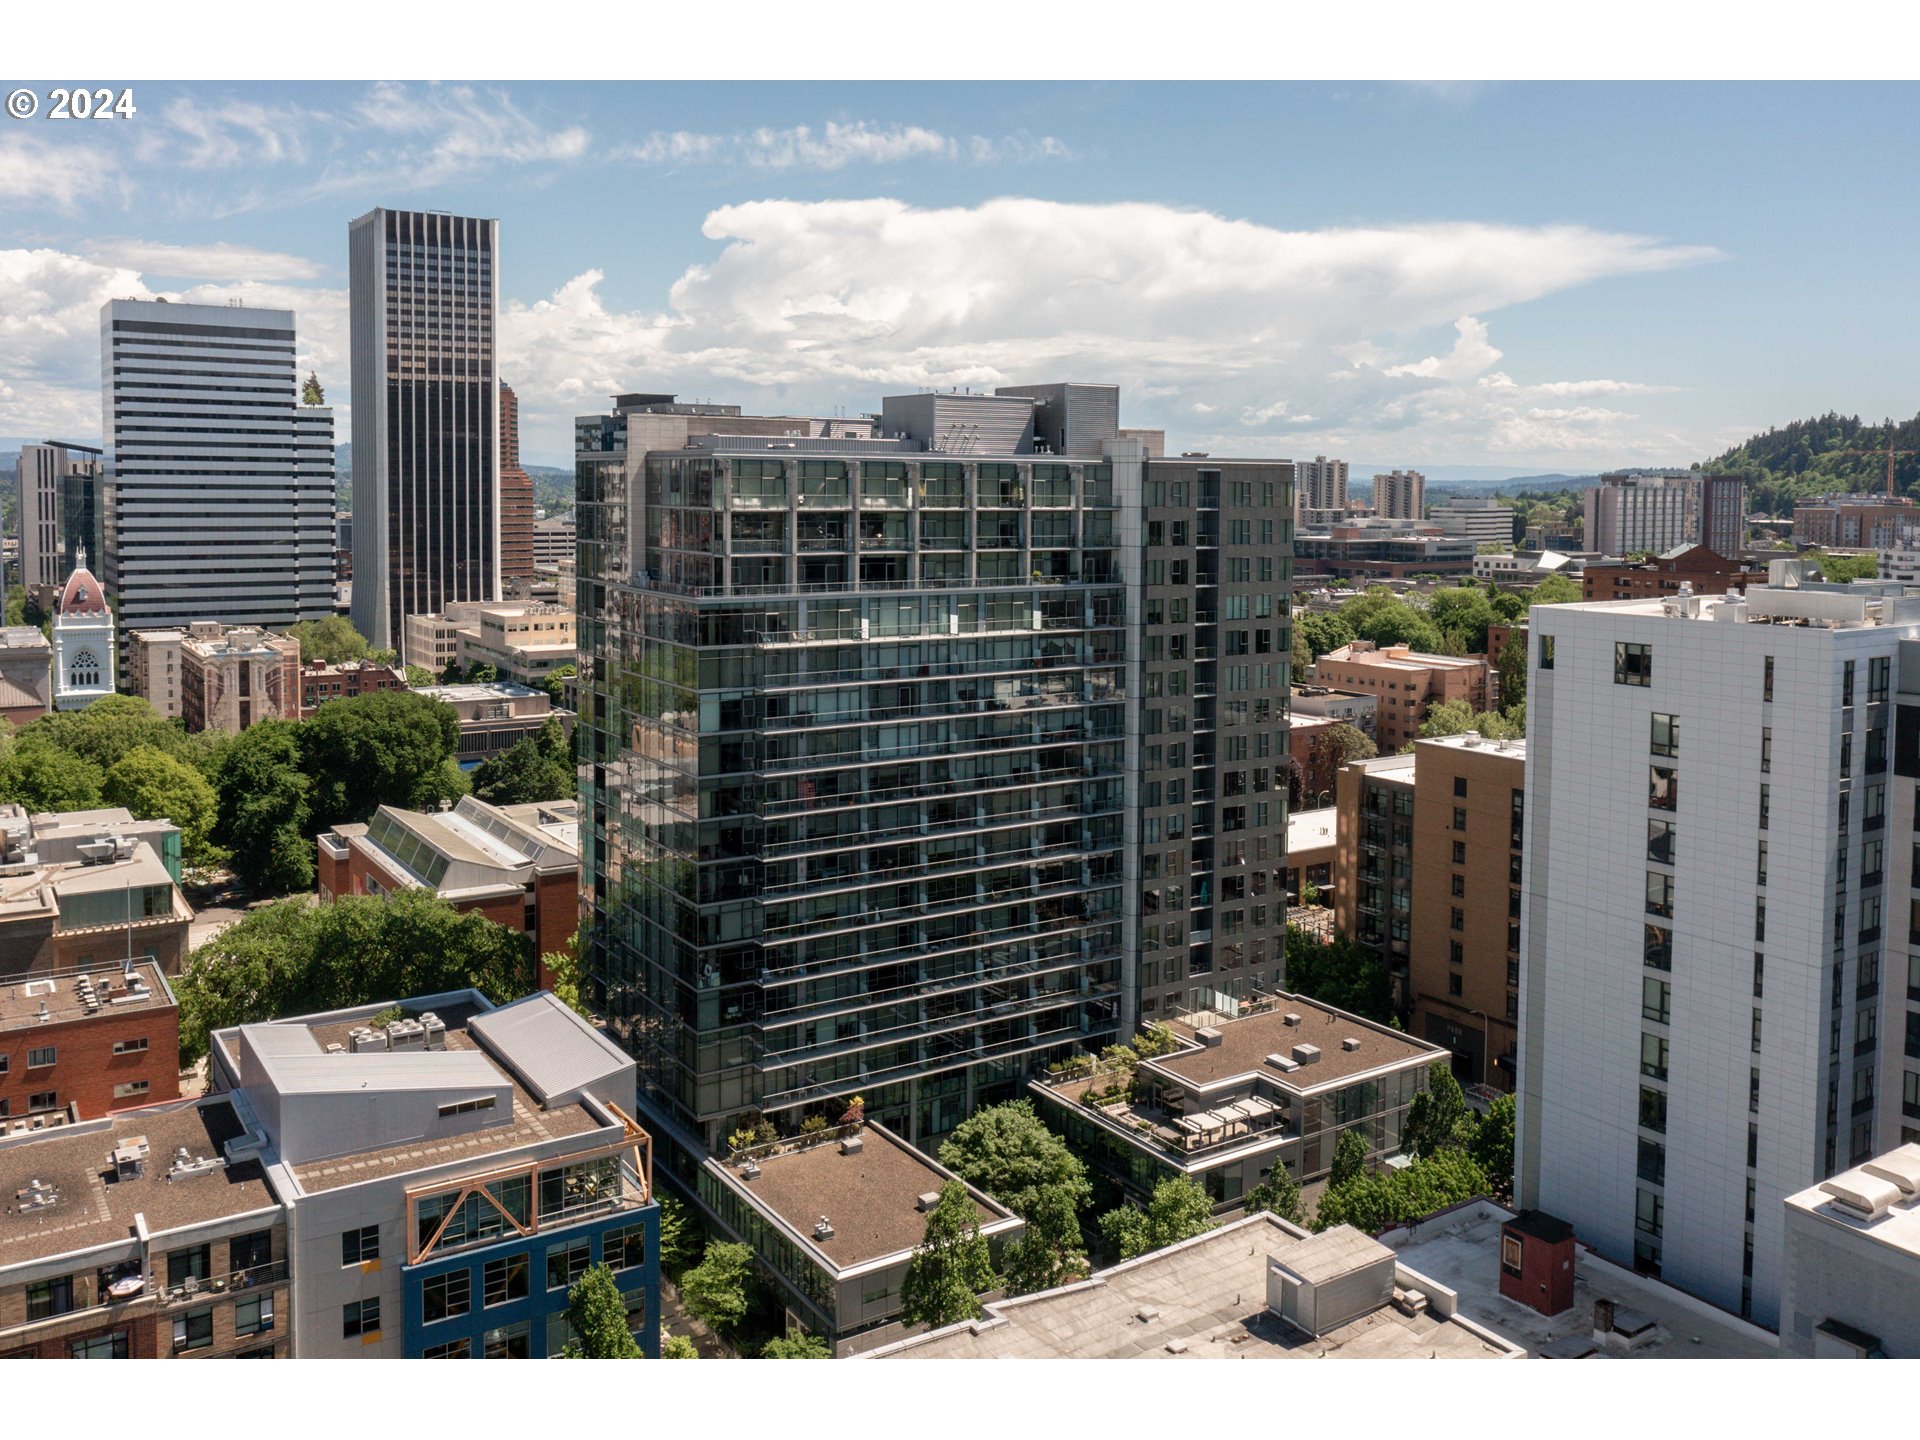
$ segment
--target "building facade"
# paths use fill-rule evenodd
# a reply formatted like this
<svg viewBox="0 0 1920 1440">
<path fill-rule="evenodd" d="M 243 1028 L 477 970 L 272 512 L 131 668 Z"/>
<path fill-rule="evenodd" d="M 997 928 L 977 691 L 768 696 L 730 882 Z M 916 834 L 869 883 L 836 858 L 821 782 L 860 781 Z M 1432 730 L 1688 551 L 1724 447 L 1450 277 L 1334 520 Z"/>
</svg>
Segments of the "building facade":
<svg viewBox="0 0 1920 1440">
<path fill-rule="evenodd" d="M 1746 547 L 1748 498 L 1746 478 L 1736 475 L 1700 475 L 1695 482 L 1698 488 L 1698 529 L 1692 540 L 1736 565 Z"/>
<path fill-rule="evenodd" d="M 500 679 L 540 687 L 554 670 L 577 663 L 576 618 L 572 608 L 538 602 L 505 602 L 477 607 L 470 622 L 457 631 L 455 661 L 465 670 L 480 664 L 492 665 Z"/>
<path fill-rule="evenodd" d="M 500 458 L 500 560 L 502 582 L 515 579 L 529 579 L 536 573 L 533 534 L 535 510 L 533 483 L 520 461 L 517 395 L 503 379 L 499 389 Z"/>
<path fill-rule="evenodd" d="M 1892 547 L 1920 536 L 1920 507 L 1906 497 L 1832 494 L 1795 502 L 1791 538 L 1795 544 L 1826 548 L 1861 549 Z"/>
<path fill-rule="evenodd" d="M 1443 656 L 1416 652 L 1403 645 L 1378 646 L 1368 641 L 1355 641 L 1321 656 L 1314 664 L 1312 677 L 1316 684 L 1373 695 L 1377 702 L 1374 737 L 1380 750 L 1390 754 L 1415 739 L 1432 705 L 1456 700 L 1466 702 L 1476 714 L 1488 708 L 1489 668 L 1485 659 Z"/>
<path fill-rule="evenodd" d="M 1425 517 L 1424 475 L 1417 471 L 1397 469 L 1385 475 L 1377 474 L 1373 477 L 1373 507 L 1375 515 L 1384 519 L 1402 519 L 1420 521 Z"/>
<path fill-rule="evenodd" d="M 464 769 L 471 769 L 507 750 L 522 739 L 537 738 L 549 719 L 558 718 L 570 737 L 576 720 L 571 712 L 553 708 L 549 692 L 506 681 L 492 682 L 421 687 L 414 692 L 450 705 L 458 716 L 461 730 L 455 760 Z"/>
<path fill-rule="evenodd" d="M 403 670 L 396 666 L 361 660 L 329 665 L 315 660 L 304 665 L 299 676 L 299 718 L 310 718 L 319 706 L 330 700 L 407 688 L 407 681 Z"/>
<path fill-rule="evenodd" d="M 159 965 L 148 959 L 128 964 L 111 954 L 101 957 L 95 968 L 59 971 L 0 984 L 0 1138 L 13 1131 L 15 1124 L 67 1112 L 89 1120 L 118 1110 L 179 1099 L 179 1026 L 177 1002 Z"/>
<path fill-rule="evenodd" d="M 299 641 L 249 626 L 230 627 L 205 621 L 193 623 L 178 645 L 181 687 L 180 713 L 189 732 L 216 731 L 233 736 L 261 719 L 293 720 L 301 718 L 301 669 Z M 172 658 L 171 641 L 157 641 L 165 658 Z M 148 665 L 149 679 L 157 677 L 157 666 Z"/>
<path fill-rule="evenodd" d="M 53 701 L 52 645 L 36 625 L 0 626 L 0 718 L 16 726 L 23 726 L 50 712 Z"/>
<path fill-rule="evenodd" d="M 1586 490 L 1583 548 L 1610 556 L 1627 556 L 1643 553 L 1660 554 L 1695 542 L 1699 530 L 1699 486 L 1691 474 L 1683 473 L 1625 473 L 1602 475 L 1598 484 Z"/>
<path fill-rule="evenodd" d="M 570 565 L 574 560 L 576 537 L 575 522 L 570 518 L 551 518 L 534 521 L 532 541 L 536 574 L 557 575 L 563 563 Z"/>
<path fill-rule="evenodd" d="M 53 708 L 64 711 L 83 709 L 95 700 L 115 692 L 116 621 L 99 581 L 86 566 L 84 552 L 80 553 L 78 566 L 70 573 L 62 589 L 52 626 Z"/>
<path fill-rule="evenodd" d="M 1879 1147 L 1900 1123 L 1885 1077 L 1900 1065 L 1890 1053 L 1907 1009 L 1905 942 L 1883 957 L 1901 908 L 1910 785 L 1889 783 L 1896 669 L 1920 631 L 1920 608 L 1882 588 L 1810 585 L 1794 562 L 1777 562 L 1773 583 L 1735 596 L 1540 607 L 1531 616 L 1517 1184 L 1522 1201 L 1570 1219 L 1585 1244 L 1765 1326 L 1778 1324 L 1783 1283 L 1782 1200 Z"/>
<path fill-rule="evenodd" d="M 17 531 L 20 542 L 20 578 L 23 588 L 58 589 L 78 562 L 81 550 L 103 564 L 106 553 L 106 508 L 102 491 L 102 450 L 67 442 L 50 441 L 22 447 L 17 463 L 18 491 Z"/>
<path fill-rule="evenodd" d="M 1296 461 L 1296 508 L 1300 511 L 1328 511 L 1344 513 L 1348 510 L 1348 461 L 1318 455 L 1311 460 Z"/>
<path fill-rule="evenodd" d="M 297 405 L 295 316 L 292 311 L 115 299 L 101 309 L 101 333 L 109 514 L 103 576 L 126 630 L 183 627 L 196 620 L 280 628 L 333 613 L 334 436 L 331 409 Z"/>
<path fill-rule="evenodd" d="M 1742 592 L 1751 584 L 1765 584 L 1769 573 L 1763 568 L 1746 569 L 1736 561 L 1728 561 L 1705 545 L 1682 545 L 1651 560 L 1635 564 L 1588 564 L 1579 575 L 1586 601 L 1610 601 L 1654 598 L 1679 594 L 1683 585 L 1695 594 L 1721 594 L 1731 591 Z"/>
<path fill-rule="evenodd" d="M 349 225 L 354 442 L 353 623 L 375 649 L 402 648 L 401 660 L 417 663 L 404 649 L 406 615 L 442 612 L 450 602 L 497 600 L 501 582 L 500 446 L 502 431 L 495 339 L 498 298 L 498 220 L 376 208 Z"/>
<path fill-rule="evenodd" d="M 1485 545 L 1511 546 L 1514 540 L 1514 521 L 1516 513 L 1513 507 L 1494 499 L 1476 499 L 1454 496 L 1435 502 L 1428 518 L 1448 536 L 1470 539 L 1478 546 Z"/>
</svg>

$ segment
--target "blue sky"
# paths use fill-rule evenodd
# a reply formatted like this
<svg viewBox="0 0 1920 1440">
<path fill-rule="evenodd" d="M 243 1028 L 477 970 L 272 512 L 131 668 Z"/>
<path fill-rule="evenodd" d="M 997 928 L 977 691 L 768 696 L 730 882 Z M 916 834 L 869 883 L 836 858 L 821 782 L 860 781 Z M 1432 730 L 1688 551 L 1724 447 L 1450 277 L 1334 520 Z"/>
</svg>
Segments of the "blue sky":
<svg viewBox="0 0 1920 1440">
<path fill-rule="evenodd" d="M 134 118 L 81 124 L 0 121 L 0 436 L 98 434 L 98 304 L 110 295 L 238 296 L 297 309 L 305 357 L 347 411 L 346 221 L 378 203 L 494 215 L 502 219 L 502 373 L 521 391 L 527 459 L 565 462 L 571 415 L 596 410 L 611 389 L 657 389 L 794 411 L 876 408 L 881 395 L 920 385 L 1073 378 L 1119 381 L 1127 424 L 1165 425 L 1175 447 L 1248 454 L 1342 454 L 1364 464 L 1572 469 L 1699 459 L 1759 428 L 1832 407 L 1874 418 L 1915 413 L 1911 252 L 1920 200 L 1905 174 L 1920 98 L 1915 85 L 1395 84 L 140 84 Z"/>
</svg>

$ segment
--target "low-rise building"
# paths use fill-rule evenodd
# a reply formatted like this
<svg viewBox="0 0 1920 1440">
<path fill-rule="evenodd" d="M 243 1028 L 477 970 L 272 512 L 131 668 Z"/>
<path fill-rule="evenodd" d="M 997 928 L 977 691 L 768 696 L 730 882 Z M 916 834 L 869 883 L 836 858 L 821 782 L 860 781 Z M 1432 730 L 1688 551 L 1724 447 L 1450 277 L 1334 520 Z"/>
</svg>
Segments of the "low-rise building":
<svg viewBox="0 0 1920 1440">
<path fill-rule="evenodd" d="M 959 1178 L 879 1125 L 855 1120 L 828 1130 L 705 1159 L 697 1178 L 701 1202 L 726 1228 L 750 1246 L 775 1281 L 783 1301 L 804 1326 L 843 1352 L 858 1347 L 862 1337 L 899 1322 L 904 1276 L 943 1186 Z M 1025 1222 L 983 1192 L 967 1186 L 983 1234 L 996 1255 L 1023 1232 Z"/>
<path fill-rule="evenodd" d="M 1310 883 L 1321 892 L 1319 904 L 1330 905 L 1337 851 L 1337 808 L 1330 805 L 1322 808 L 1289 811 L 1287 818 L 1286 883 L 1290 904 L 1304 903 L 1303 890 Z"/>
<path fill-rule="evenodd" d="M 453 706 L 459 717 L 461 733 L 456 759 L 463 769 L 470 769 L 508 749 L 521 739 L 538 735 L 549 718 L 558 717 L 570 737 L 576 717 L 571 711 L 553 709 L 549 693 L 509 681 L 419 687 L 415 692 Z"/>
<path fill-rule="evenodd" d="M 1717 595 L 1732 592 L 1744 593 L 1749 584 L 1765 585 L 1769 579 L 1766 567 L 1746 568 L 1736 560 L 1725 559 L 1704 545 L 1688 545 L 1672 548 L 1652 560 L 1631 564 L 1589 564 L 1580 574 L 1584 602 L 1661 598 L 1686 592 L 1701 595 Z"/>
<path fill-rule="evenodd" d="M 1089 1163 L 1142 1202 L 1161 1180 L 1182 1174 L 1202 1185 L 1217 1209 L 1234 1206 L 1279 1164 L 1302 1185 L 1328 1175 L 1340 1131 L 1358 1129 L 1374 1158 L 1398 1154 L 1405 1111 L 1427 1084 L 1428 1068 L 1447 1054 L 1437 1046 L 1303 997 L 1282 992 L 1227 1002 L 1229 1012 L 1189 1012 L 1167 1023 L 1178 1044 L 1170 1053 L 1137 1061 L 1129 1084 L 1124 1067 L 1072 1064 L 1029 1083 L 1047 1119 Z"/>
<path fill-rule="evenodd" d="M 1382 752 L 1394 752 L 1416 737 L 1432 705 L 1457 700 L 1466 702 L 1476 714 L 1488 708 L 1489 669 L 1485 659 L 1436 655 L 1414 651 L 1404 645 L 1378 646 L 1368 641 L 1358 640 L 1319 657 L 1311 676 L 1319 684 L 1376 695 L 1378 703 L 1374 737 Z"/>
<path fill-rule="evenodd" d="M 100 859 L 103 841 L 138 840 L 148 844 L 177 884 L 182 878 L 182 837 L 179 828 L 167 819 L 136 820 L 125 807 L 104 807 L 80 811 L 27 813 L 21 804 L 0 804 L 0 867 L 27 865 L 71 865 Z"/>
<path fill-rule="evenodd" d="M 408 688 L 405 673 L 399 666 L 364 660 L 354 660 L 331 665 L 316 661 L 307 663 L 301 671 L 300 718 L 310 718 L 320 705 L 332 699 L 350 698 L 382 691 Z"/>
<path fill-rule="evenodd" d="M 153 961 L 165 975 L 176 975 L 184 961 L 193 914 L 168 869 L 148 842 L 125 835 L 104 835 L 78 844 L 81 859 L 50 863 L 30 852 L 9 848 L 15 861 L 0 878 L 0 978 L 39 976 L 78 970 L 91 971 L 129 959 Z M 5 839 L 10 848 L 19 842 L 10 832 Z"/>
<path fill-rule="evenodd" d="M 1780 1332 L 1782 1352 L 1793 1356 L 1920 1359 L 1920 1313 L 1913 1302 L 1920 1291 L 1920 1144 L 1910 1142 L 1785 1199 L 1785 1259 Z"/>
<path fill-rule="evenodd" d="M 1291 718 L 1313 717 L 1333 719 L 1353 726 L 1370 739 L 1375 737 L 1378 699 L 1374 694 L 1336 690 L 1326 686 L 1296 685 L 1291 688 L 1290 707 Z"/>
<path fill-rule="evenodd" d="M 576 663 L 575 614 L 570 608 L 533 602 L 504 602 L 480 606 L 472 621 L 457 632 L 456 663 L 469 671 L 477 664 L 491 665 L 502 679 L 530 685 L 540 685 L 555 668 Z"/>
<path fill-rule="evenodd" d="M 1869 494 L 1830 494 L 1795 502 L 1791 538 L 1798 545 L 1824 548 L 1869 549 L 1896 544 L 1904 538 L 1920 531 L 1920 507 L 1907 497 Z"/>
<path fill-rule="evenodd" d="M 1477 545 L 1468 537 L 1443 535 L 1438 526 L 1414 519 L 1350 516 L 1324 530 L 1295 533 L 1295 557 L 1302 571 L 1345 578 L 1368 579 L 1402 578 L 1419 575 L 1465 575 L 1471 572 Z"/>
<path fill-rule="evenodd" d="M 0 626 L 0 718 L 20 727 L 51 712 L 53 696 L 52 644 L 36 626 Z"/>
<path fill-rule="evenodd" d="M 1534 585 L 1554 574 L 1561 574 L 1577 581 L 1587 565 L 1604 557 L 1547 549 L 1527 549 L 1475 555 L 1471 572 L 1475 579 L 1493 580 L 1516 585 Z"/>
<path fill-rule="evenodd" d="M 1296 715 L 1290 718 L 1288 729 L 1288 783 L 1290 808 L 1323 806 L 1332 804 L 1335 778 L 1341 759 L 1333 731 L 1345 722 L 1326 716 Z"/>
<path fill-rule="evenodd" d="M 1490 1326 L 1490 1311 L 1466 1311 L 1456 1291 L 1402 1262 L 1394 1249 L 1343 1224 L 1315 1236 L 1264 1211 L 1098 1272 L 1084 1282 L 987 1304 L 985 1316 L 902 1340 L 871 1352 L 872 1359 L 1375 1359 L 1518 1359 L 1526 1348 Z"/>
<path fill-rule="evenodd" d="M 295 1287 L 288 1317 L 292 1349 L 301 1357 L 538 1358 L 558 1354 L 572 1335 L 566 1318 L 567 1288 L 597 1261 L 613 1268 L 634 1334 L 647 1356 L 659 1354 L 658 1210 L 652 1192 L 651 1137 L 633 1121 L 635 1062 L 587 1022 L 545 991 L 497 1008 L 474 991 L 405 1000 L 399 1018 L 383 1023 L 393 1007 L 370 1006 L 224 1030 L 213 1036 L 210 1080 L 252 1134 L 259 1163 L 286 1210 Z"/>
<path fill-rule="evenodd" d="M 0 1139 L 44 1126 L 46 1119 L 68 1113 L 91 1119 L 120 1109 L 178 1099 L 178 1006 L 164 974 L 154 962 L 116 963 L 110 959 L 92 968 L 25 978 L 0 985 Z"/>
<path fill-rule="evenodd" d="M 484 602 L 476 601 L 450 602 L 442 612 L 409 614 L 405 617 L 401 657 L 404 662 L 425 668 L 440 676 L 457 658 L 461 630 L 471 625 Z"/>
<path fill-rule="evenodd" d="M 259 1156 L 259 1140 L 230 1099 L 223 1097 L 153 1107 L 69 1124 L 0 1144 L 0 1192 L 12 1198 L 0 1215 L 0 1356 L 12 1358 L 281 1358 L 291 1354 L 287 1214 Z"/>
<path fill-rule="evenodd" d="M 527 934 L 537 957 L 566 949 L 578 924 L 578 801 L 570 800 L 498 807 L 468 795 L 449 811 L 420 813 L 381 805 L 370 822 L 340 824 L 318 837 L 318 892 L 323 903 L 348 895 L 378 895 L 408 888 L 430 888 L 460 911 L 477 911 L 495 922 Z M 542 971 L 539 984 L 551 979 Z"/>
</svg>

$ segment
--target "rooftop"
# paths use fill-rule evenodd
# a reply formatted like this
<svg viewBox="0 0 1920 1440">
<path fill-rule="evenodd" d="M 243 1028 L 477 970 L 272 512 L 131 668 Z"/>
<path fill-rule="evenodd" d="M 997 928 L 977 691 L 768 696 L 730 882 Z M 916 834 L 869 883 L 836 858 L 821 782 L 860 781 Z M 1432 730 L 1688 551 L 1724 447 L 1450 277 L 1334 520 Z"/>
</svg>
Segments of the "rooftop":
<svg viewBox="0 0 1920 1440">
<path fill-rule="evenodd" d="M 1314 1241 L 1264 1212 L 1099 1272 L 1080 1284 L 988 1304 L 986 1317 L 882 1347 L 871 1358 L 1319 1359 L 1512 1358 L 1516 1349 L 1471 1321 L 1438 1315 L 1433 1307 L 1412 1316 L 1389 1304 L 1313 1337 L 1283 1321 L 1267 1307 L 1269 1259 L 1287 1259 Z M 1397 1274 L 1420 1289 L 1425 1276 Z"/>
<path fill-rule="evenodd" d="M 192 1160 L 225 1158 L 227 1143 L 247 1133 L 230 1102 L 222 1098 L 135 1110 L 0 1146 L 0 1267 L 4 1267 L 135 1239 L 135 1216 L 143 1216 L 149 1232 L 159 1233 L 240 1215 L 278 1204 L 259 1162 L 253 1157 L 170 1178 L 174 1157 L 183 1148 Z M 119 1178 L 113 1156 L 117 1147 L 139 1138 L 147 1143 L 141 1174 Z M 36 1180 L 55 1194 L 53 1204 L 28 1210 L 23 1194 Z"/>
<path fill-rule="evenodd" d="M 1407 671 L 1422 671 L 1438 669 L 1467 669 L 1485 665 L 1485 661 L 1464 657 L 1446 656 L 1414 651 L 1400 645 L 1377 648 L 1366 642 L 1354 642 L 1322 655 L 1317 663 L 1345 663 Z"/>
<path fill-rule="evenodd" d="M 1211 1087 L 1236 1078 L 1257 1076 L 1302 1091 L 1383 1067 L 1410 1062 L 1427 1062 L 1448 1055 L 1447 1050 L 1299 996 L 1280 994 L 1269 1009 L 1200 1026 L 1190 1016 L 1170 1022 L 1170 1028 L 1193 1047 L 1140 1062 L 1146 1068 L 1160 1070 L 1192 1086 Z M 1319 1058 L 1288 1072 L 1267 1063 L 1268 1055 L 1293 1056 L 1296 1045 L 1317 1046 Z M 1217 1043 L 1203 1044 L 1198 1037 L 1203 1029 L 1218 1035 Z M 1354 1049 L 1345 1048 L 1348 1040 L 1358 1042 Z M 1288 1016 L 1297 1016 L 1299 1023 L 1290 1025 Z"/>
<path fill-rule="evenodd" d="M 1827 1181 L 1786 1197 L 1787 1206 L 1816 1216 L 1831 1225 L 1859 1233 L 1871 1241 L 1913 1257 L 1920 1257 L 1920 1144 L 1908 1143 L 1889 1153 L 1844 1172 Z"/>
<path fill-rule="evenodd" d="M 1319 809 L 1289 811 L 1287 818 L 1287 833 L 1286 852 L 1290 863 L 1296 863 L 1293 858 L 1299 854 L 1331 849 L 1335 846 L 1337 837 L 1337 807 L 1327 806 Z"/>
<path fill-rule="evenodd" d="M 1416 748 L 1432 745 L 1451 749 L 1481 751 L 1510 755 L 1518 762 L 1524 761 L 1526 750 L 1525 738 L 1495 740 L 1484 737 L 1473 731 L 1460 734 L 1440 737 L 1423 738 L 1416 740 Z"/>
<path fill-rule="evenodd" d="M 508 681 L 428 686 L 418 688 L 413 692 L 450 703 L 482 701 L 492 699 L 519 699 L 538 696 L 547 697 L 546 692 Z"/>
<path fill-rule="evenodd" d="M 24 978 L 0 987 L 0 1031 L 26 1030 L 106 1013 L 114 1015 L 170 1008 L 176 1003 L 161 971 L 153 961 L 137 960 L 130 973 L 111 960 L 96 966 L 49 975 Z"/>
<path fill-rule="evenodd" d="M 748 1159 L 708 1160 L 706 1165 L 783 1224 L 839 1272 L 910 1252 L 924 1238 L 927 1216 L 918 1203 L 922 1196 L 936 1193 L 955 1176 L 877 1125 L 868 1124 L 852 1136 L 860 1142 L 853 1153 L 843 1153 L 844 1139 L 835 1133 L 811 1144 L 768 1147 L 773 1153 L 746 1152 L 759 1173 L 750 1175 Z M 1009 1212 L 974 1191 L 974 1207 L 984 1230 L 1019 1225 Z M 832 1234 L 821 1236 L 815 1228 L 824 1217 L 830 1224 Z"/>
</svg>

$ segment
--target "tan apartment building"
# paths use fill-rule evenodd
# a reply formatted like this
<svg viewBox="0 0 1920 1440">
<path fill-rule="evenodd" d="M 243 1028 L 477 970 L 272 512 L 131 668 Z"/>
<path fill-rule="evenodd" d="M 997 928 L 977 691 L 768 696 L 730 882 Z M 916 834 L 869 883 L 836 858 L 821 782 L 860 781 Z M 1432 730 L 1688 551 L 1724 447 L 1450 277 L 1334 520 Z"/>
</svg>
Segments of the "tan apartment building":
<svg viewBox="0 0 1920 1440">
<path fill-rule="evenodd" d="M 130 638 L 133 689 L 166 718 L 183 718 L 190 731 L 214 730 L 235 735 L 257 721 L 267 719 L 298 719 L 301 715 L 300 650 L 298 641 L 251 626 L 227 626 L 217 622 L 195 622 L 186 629 L 137 630 Z"/>
<path fill-rule="evenodd" d="M 461 630 L 472 624 L 484 602 L 452 602 L 440 613 L 409 614 L 405 618 L 402 657 L 406 663 L 420 666 L 440 675 L 457 660 Z"/>
<path fill-rule="evenodd" d="M 1375 738 L 1381 752 L 1395 752 L 1415 738 L 1432 705 L 1453 700 L 1465 701 L 1477 713 L 1488 707 L 1489 668 L 1485 659 L 1436 655 L 1413 651 L 1403 644 L 1380 647 L 1369 641 L 1358 640 L 1323 655 L 1313 667 L 1312 678 L 1317 684 L 1373 695 L 1376 699 Z"/>
<path fill-rule="evenodd" d="M 482 663 L 494 666 L 500 679 L 539 686 L 555 668 L 575 663 L 577 656 L 574 611 L 562 606 L 529 602 L 507 602 L 479 607 L 474 620 L 457 632 L 456 660 L 465 670 Z"/>
<path fill-rule="evenodd" d="M 156 712 L 166 719 L 180 718 L 183 714 L 182 653 L 186 632 L 175 628 L 134 631 L 129 636 L 130 676 L 133 693 L 147 700 Z"/>
<path fill-rule="evenodd" d="M 53 698 L 52 645 L 36 626 L 0 626 L 0 717 L 18 727 L 49 713 Z"/>
<path fill-rule="evenodd" d="M 1520 913 L 1525 774 L 1525 741 L 1489 741 L 1472 734 L 1416 741 L 1408 989 L 1411 1004 L 1410 1033 L 1453 1052 L 1455 1073 L 1463 1084 L 1485 1084 L 1506 1092 L 1514 1090 L 1517 1034 Z"/>
</svg>

